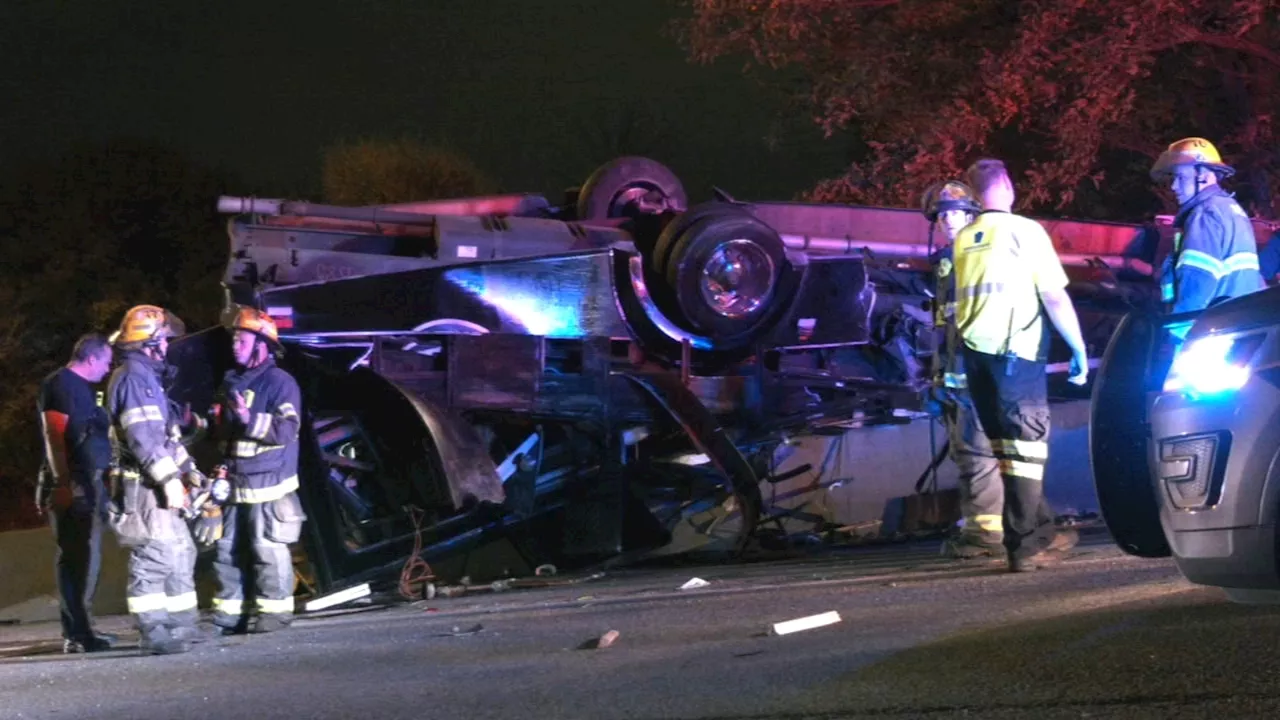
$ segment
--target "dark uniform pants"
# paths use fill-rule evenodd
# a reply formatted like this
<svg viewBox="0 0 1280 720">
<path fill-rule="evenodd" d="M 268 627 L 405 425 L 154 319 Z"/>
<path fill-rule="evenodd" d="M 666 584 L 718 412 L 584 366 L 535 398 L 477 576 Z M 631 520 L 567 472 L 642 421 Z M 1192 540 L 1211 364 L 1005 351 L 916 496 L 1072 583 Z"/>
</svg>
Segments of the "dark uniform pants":
<svg viewBox="0 0 1280 720">
<path fill-rule="evenodd" d="M 188 527 L 179 515 L 172 510 L 156 509 L 148 524 L 156 531 L 153 538 L 131 548 L 128 564 L 127 602 L 129 611 L 135 617 L 145 646 L 168 640 L 176 628 L 194 628 L 198 619 L 198 606 L 194 577 L 197 552 Z"/>
<path fill-rule="evenodd" d="M 220 627 L 244 630 L 254 609 L 261 616 L 269 616 L 286 625 L 292 620 L 294 607 L 294 572 L 289 544 L 298 540 L 301 522 L 277 511 L 276 504 L 296 503 L 296 494 L 291 494 L 273 502 L 229 504 L 223 508 L 223 534 L 216 544 L 215 573 L 219 584 L 214 603 L 214 623 Z"/>
<path fill-rule="evenodd" d="M 1032 538 L 1052 531 L 1051 515 L 1047 525 L 1042 511 L 1044 471 L 1048 456 L 1048 442 L 1051 423 L 1044 363 L 981 353 L 966 347 L 964 351 L 968 387 L 978 420 L 990 445 L 1003 485 L 1003 543 L 1010 556 L 1027 557 L 1039 551 L 1042 546 Z"/>
<path fill-rule="evenodd" d="M 960 541 L 974 546 L 999 547 L 1003 543 L 1005 491 L 999 461 L 979 419 L 968 390 L 954 390 L 950 391 L 950 401 L 943 412 L 948 428 L 951 458 L 957 467 L 961 510 L 964 520 Z M 1037 514 L 1037 527 L 1043 534 L 1052 535 L 1054 514 L 1042 492 Z M 1050 542 L 1052 537 L 1044 537 L 1042 543 Z"/>
<path fill-rule="evenodd" d="M 92 637 L 91 610 L 100 570 L 101 554 L 102 521 L 98 513 L 79 502 L 64 510 L 55 510 L 50 513 L 49 521 L 57 543 L 55 558 L 55 579 L 60 598 L 60 620 L 64 639 L 84 641 Z"/>
</svg>

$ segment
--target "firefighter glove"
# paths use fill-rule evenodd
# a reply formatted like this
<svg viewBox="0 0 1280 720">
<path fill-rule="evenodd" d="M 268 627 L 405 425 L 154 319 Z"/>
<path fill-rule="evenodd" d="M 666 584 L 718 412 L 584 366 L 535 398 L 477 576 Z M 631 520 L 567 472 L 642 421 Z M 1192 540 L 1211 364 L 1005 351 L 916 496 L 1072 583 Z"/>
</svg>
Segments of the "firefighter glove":
<svg viewBox="0 0 1280 720">
<path fill-rule="evenodd" d="M 198 470 L 193 469 L 184 473 L 182 477 L 184 484 L 188 487 L 195 489 L 202 489 L 208 487 L 208 478 Z"/>
<path fill-rule="evenodd" d="M 222 516 L 221 509 L 214 505 L 208 505 L 196 519 L 193 526 L 193 537 L 201 547 L 209 547 L 221 539 L 223 532 Z"/>
</svg>

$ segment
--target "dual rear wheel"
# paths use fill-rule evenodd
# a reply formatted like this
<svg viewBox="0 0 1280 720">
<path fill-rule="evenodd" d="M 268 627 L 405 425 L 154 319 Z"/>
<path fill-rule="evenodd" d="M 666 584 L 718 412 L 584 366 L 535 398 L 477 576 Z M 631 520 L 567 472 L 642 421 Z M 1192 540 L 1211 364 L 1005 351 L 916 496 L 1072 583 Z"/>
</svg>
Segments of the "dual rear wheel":
<svg viewBox="0 0 1280 720">
<path fill-rule="evenodd" d="M 775 230 L 754 216 L 743 204 L 714 201 L 687 208 L 687 195 L 676 174 L 660 163 L 646 158 L 622 157 L 599 167 L 579 190 L 577 211 L 580 221 L 635 220 L 637 248 L 644 254 L 646 288 L 661 312 L 684 331 L 709 339 L 718 350 L 749 348 L 771 329 L 780 309 L 789 304 L 791 293 L 783 279 L 788 267 L 784 242 Z M 645 236 L 641 229 L 658 227 L 656 237 Z M 662 223 L 643 222 L 660 216 Z"/>
</svg>

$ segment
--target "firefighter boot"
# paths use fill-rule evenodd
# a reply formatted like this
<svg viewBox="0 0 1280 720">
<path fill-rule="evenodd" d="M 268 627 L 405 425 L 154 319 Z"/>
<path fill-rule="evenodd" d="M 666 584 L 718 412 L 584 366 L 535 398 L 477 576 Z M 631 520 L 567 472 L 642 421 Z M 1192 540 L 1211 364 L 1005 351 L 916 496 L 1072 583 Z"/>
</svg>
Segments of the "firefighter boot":
<svg viewBox="0 0 1280 720">
<path fill-rule="evenodd" d="M 1060 552 L 1067 552 L 1076 546 L 1079 541 L 1079 535 L 1077 531 L 1069 528 L 1065 528 L 1056 531 L 1052 538 L 1047 545 L 1046 550 Z"/>
<path fill-rule="evenodd" d="M 256 616 L 248 627 L 249 632 L 258 634 L 272 632 L 288 628 L 292 618 L 281 614 L 271 613 L 264 613 Z"/>
<path fill-rule="evenodd" d="M 174 637 L 165 626 L 161 625 L 142 626 L 139 648 L 143 654 L 153 654 L 160 655 L 184 653 L 190 650 L 189 644 Z"/>
<path fill-rule="evenodd" d="M 197 644 L 205 642 L 209 639 L 209 635 L 197 625 L 181 625 L 171 629 L 171 636 L 176 640 L 190 644 Z"/>
<path fill-rule="evenodd" d="M 204 641 L 205 633 L 198 627 L 199 617 L 198 610 L 192 609 L 179 612 L 169 612 L 167 627 L 170 635 L 174 638 L 185 642 L 196 643 Z"/>
<path fill-rule="evenodd" d="M 1002 544 L 989 542 L 973 533 L 962 533 L 944 540 L 941 553 L 945 558 L 957 560 L 972 561 L 1003 561 L 1007 554 Z"/>
<path fill-rule="evenodd" d="M 1055 566 L 1061 562 L 1064 556 L 1062 552 L 1045 549 L 1030 555 L 1020 554 L 1010 555 L 1008 570 L 1014 573 L 1032 572 L 1041 569 Z"/>
</svg>

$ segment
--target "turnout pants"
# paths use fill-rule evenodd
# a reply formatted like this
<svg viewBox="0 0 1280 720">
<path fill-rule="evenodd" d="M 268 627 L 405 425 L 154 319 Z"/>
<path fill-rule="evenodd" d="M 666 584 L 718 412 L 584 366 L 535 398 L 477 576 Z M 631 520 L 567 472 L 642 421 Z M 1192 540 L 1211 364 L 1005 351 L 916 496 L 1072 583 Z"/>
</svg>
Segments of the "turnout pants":
<svg viewBox="0 0 1280 720">
<path fill-rule="evenodd" d="M 102 524 L 99 513 L 81 503 L 76 503 L 65 509 L 51 511 L 49 520 L 57 545 L 55 557 L 55 578 L 60 600 L 60 616 L 63 639 L 86 641 L 92 637 L 91 608 L 100 572 Z"/>
<path fill-rule="evenodd" d="M 156 537 L 131 548 L 128 564 L 127 604 L 139 627 L 144 647 L 169 640 L 174 630 L 181 627 L 194 628 L 198 619 L 197 598 L 194 577 L 197 552 L 188 527 L 175 510 L 156 509 L 150 521 L 157 529 Z"/>
<path fill-rule="evenodd" d="M 966 347 L 963 353 L 975 425 L 969 429 L 974 442 L 956 451 L 961 469 L 962 498 L 971 497 L 976 526 L 985 529 L 987 539 L 994 538 L 993 510 L 999 506 L 1003 543 L 1010 557 L 1029 557 L 1043 548 L 1044 536 L 1053 534 L 1053 516 L 1044 499 L 1043 490 L 1044 469 L 1048 458 L 1048 439 L 1051 426 L 1044 363 L 981 353 Z M 1003 499 L 999 505 L 994 504 L 996 472 L 999 476 Z M 964 491 L 967 464 L 971 478 L 969 492 Z M 965 434 L 960 420 L 955 424 L 960 435 Z M 970 508 L 966 503 L 966 526 Z"/>
<path fill-rule="evenodd" d="M 302 521 L 293 519 L 286 508 L 277 507 L 282 504 L 297 508 L 296 494 L 291 493 L 280 500 L 261 503 L 236 503 L 223 507 L 223 536 L 217 541 L 214 565 L 218 588 L 214 602 L 214 623 L 220 627 L 242 631 L 247 629 L 250 617 L 255 610 L 259 618 L 275 620 L 279 625 L 288 625 L 293 617 L 294 572 L 289 544 L 298 540 Z"/>
<path fill-rule="evenodd" d="M 983 547 L 1000 547 L 1003 541 L 1004 487 L 999 463 L 975 410 L 972 399 L 966 390 L 951 390 L 951 397 L 943 412 L 948 428 L 951 458 L 957 467 L 961 510 L 964 521 L 959 540 L 965 544 Z M 1046 544 L 1052 540 L 1054 513 L 1042 493 L 1037 512 L 1037 529 L 1046 536 L 1040 540 Z"/>
</svg>

